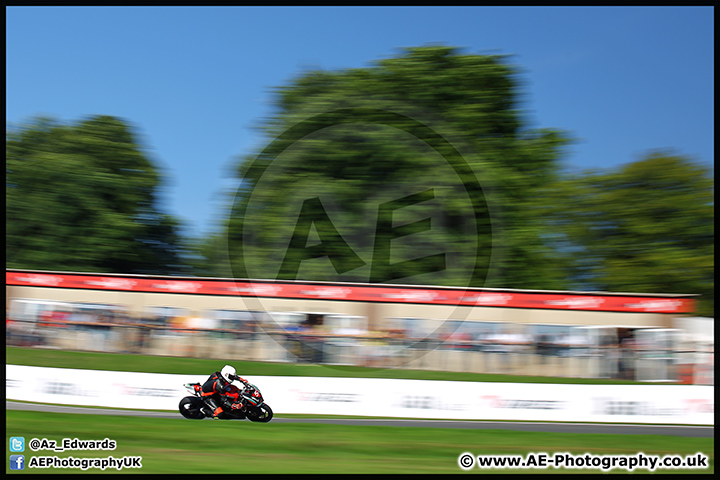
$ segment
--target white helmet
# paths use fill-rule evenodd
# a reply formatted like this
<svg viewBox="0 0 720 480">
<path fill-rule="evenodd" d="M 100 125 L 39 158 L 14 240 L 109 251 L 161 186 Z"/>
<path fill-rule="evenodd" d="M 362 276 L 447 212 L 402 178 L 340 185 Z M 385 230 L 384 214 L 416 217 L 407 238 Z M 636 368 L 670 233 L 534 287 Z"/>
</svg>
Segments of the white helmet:
<svg viewBox="0 0 720 480">
<path fill-rule="evenodd" d="M 235 368 L 229 365 L 225 365 L 222 369 L 221 371 L 221 375 L 226 382 L 231 383 L 236 377 L 236 372 Z"/>
</svg>

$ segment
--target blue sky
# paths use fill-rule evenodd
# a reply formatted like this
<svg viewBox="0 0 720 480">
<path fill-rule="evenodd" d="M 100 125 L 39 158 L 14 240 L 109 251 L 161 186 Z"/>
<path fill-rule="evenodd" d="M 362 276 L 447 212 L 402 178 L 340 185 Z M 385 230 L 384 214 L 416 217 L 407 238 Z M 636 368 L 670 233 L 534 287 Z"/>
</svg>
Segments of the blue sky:
<svg viewBox="0 0 720 480">
<path fill-rule="evenodd" d="M 565 129 L 578 139 L 563 160 L 567 168 L 605 168 L 633 161 L 651 149 L 668 148 L 711 166 L 714 160 L 714 8 L 701 7 L 255 7 L 7 7 L 6 12 L 6 122 L 16 126 L 37 115 L 48 115 L 67 123 L 95 114 L 121 116 L 136 127 L 150 155 L 167 175 L 163 209 L 185 221 L 188 233 L 199 234 L 210 230 L 222 214 L 221 192 L 230 187 L 229 167 L 237 156 L 252 153 L 267 142 L 255 128 L 272 110 L 272 88 L 284 85 L 308 69 L 331 70 L 371 66 L 377 60 L 397 55 L 400 48 L 436 44 L 460 47 L 470 54 L 509 54 L 523 72 L 525 104 L 532 126 Z"/>
</svg>

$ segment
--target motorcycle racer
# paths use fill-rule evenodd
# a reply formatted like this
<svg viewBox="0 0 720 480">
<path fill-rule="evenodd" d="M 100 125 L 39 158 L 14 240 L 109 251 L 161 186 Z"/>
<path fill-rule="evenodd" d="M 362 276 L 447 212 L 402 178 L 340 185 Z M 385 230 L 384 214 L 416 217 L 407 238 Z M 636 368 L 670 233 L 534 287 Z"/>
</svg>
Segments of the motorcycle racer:
<svg viewBox="0 0 720 480">
<path fill-rule="evenodd" d="M 232 386 L 232 381 L 237 380 L 247 385 L 247 381 L 236 374 L 235 368 L 229 365 L 225 365 L 221 370 L 213 373 L 202 386 L 195 387 L 205 401 L 213 409 L 212 417 L 216 419 L 223 412 L 225 408 L 234 409 L 239 409 L 243 406 L 239 401 L 239 393 L 237 389 Z"/>
</svg>

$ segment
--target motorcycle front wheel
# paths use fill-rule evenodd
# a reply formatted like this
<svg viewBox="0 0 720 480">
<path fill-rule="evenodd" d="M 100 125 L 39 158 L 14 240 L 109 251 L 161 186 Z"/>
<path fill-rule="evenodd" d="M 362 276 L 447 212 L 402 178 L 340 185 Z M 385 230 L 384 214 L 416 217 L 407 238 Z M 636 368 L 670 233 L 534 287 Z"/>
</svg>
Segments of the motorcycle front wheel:
<svg viewBox="0 0 720 480">
<path fill-rule="evenodd" d="M 189 396 L 182 399 L 179 404 L 179 410 L 183 417 L 190 419 L 201 419 L 205 417 L 205 414 L 202 412 L 201 407 L 203 403 L 201 399 L 197 397 Z"/>
<path fill-rule="evenodd" d="M 246 413 L 247 417 L 250 421 L 266 423 L 270 421 L 273 417 L 273 411 L 267 404 L 263 404 L 262 406 L 249 408 Z"/>
</svg>

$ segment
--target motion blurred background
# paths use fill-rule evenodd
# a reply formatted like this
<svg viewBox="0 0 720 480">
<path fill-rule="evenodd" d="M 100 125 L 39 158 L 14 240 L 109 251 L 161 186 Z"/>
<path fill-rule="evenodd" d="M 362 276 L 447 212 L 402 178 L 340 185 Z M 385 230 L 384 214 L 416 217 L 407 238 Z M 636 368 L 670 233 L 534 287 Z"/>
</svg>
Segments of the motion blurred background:
<svg viewBox="0 0 720 480">
<path fill-rule="evenodd" d="M 6 286 L 6 344 L 33 347 L 267 361 L 714 384 L 714 183 L 711 158 L 696 152 L 712 141 L 712 24 L 708 8 L 572 9 L 231 9 L 31 8 L 7 8 L 6 265 L 7 270 L 427 285 L 542 291 L 693 295 L 693 310 L 628 324 L 621 315 L 595 324 L 582 312 L 562 320 L 510 318 L 497 309 L 479 319 L 435 317 L 433 311 L 387 314 L 343 311 L 342 304 L 289 304 L 278 310 L 248 306 L 194 307 L 178 296 L 71 298 L 63 288 Z M 342 41 L 331 36 L 355 14 L 387 27 L 393 17 L 406 36 L 381 33 L 382 46 L 352 47 L 352 61 L 329 60 L 332 69 L 297 64 L 326 54 L 296 50 L 291 41 L 314 22 L 329 22 L 323 42 L 341 50 Z M 578 50 L 558 49 L 553 79 L 574 84 L 572 96 L 551 88 L 539 92 L 535 77 L 549 80 L 528 44 L 562 24 L 563 43 L 578 40 Z M 476 30 L 463 16 L 487 24 L 515 19 L 517 32 L 537 13 L 547 22 L 534 34 L 487 54 L 500 40 L 451 34 Z M 585 119 L 600 117 L 626 144 L 628 156 L 583 157 L 578 151 L 608 151 L 609 146 L 586 141 Z M 190 213 L 199 203 L 214 209 L 203 230 L 167 210 L 171 178 L 185 172 L 174 197 L 183 198 Z M 404 114 L 407 123 L 336 118 L 322 130 L 311 124 L 318 114 L 356 108 Z M 434 196 L 398 211 L 383 234 L 376 219 L 381 205 L 431 189 Z M 276 62 L 273 35 L 292 23 L 293 31 L 283 35 L 286 69 L 266 76 L 261 66 Z M 664 68 L 629 88 L 610 73 L 638 72 L 660 57 Z M 267 107 L 241 125 L 221 111 L 255 103 L 258 95 Z M 661 30 L 670 23 L 688 33 L 686 50 L 665 49 L 672 34 Z M 223 180 L 210 201 L 198 194 L 210 167 Z M 271 90 L 242 91 L 249 84 L 223 85 L 248 76 L 276 82 Z M 459 173 L 443 161 L 451 146 L 459 148 L 470 170 Z M 383 264 L 374 261 L 382 233 L 394 250 Z M 276 141 L 299 124 L 310 129 L 292 145 Z M 154 150 L 152 144 L 194 145 L 189 160 L 176 149 Z M 420 126 L 427 126 L 450 142 L 433 146 Z M 699 141 L 673 145 L 684 129 L 693 130 Z M 205 132 L 213 115 L 224 125 L 211 135 Z M 217 136 L 225 136 L 225 155 L 211 148 Z M 628 43 L 600 48 L 618 32 Z M 420 34 L 413 20 L 432 26 L 433 36 Z M 563 128 L 542 126 L 546 118 L 563 119 Z M 297 230 L 302 212 L 310 219 L 304 232 Z M 595 39 L 580 32 L 592 19 Z M 191 88 L 180 79 L 185 75 L 202 84 Z M 539 96 L 543 102 L 538 114 L 529 108 Z M 301 209 L 318 197 L 317 211 Z M 674 58 L 696 62 L 682 69 Z M 648 30 L 662 43 L 646 43 Z M 512 45 L 529 49 L 513 57 Z M 626 140 L 637 133 L 647 144 Z M 427 43 L 439 39 L 464 46 Z M 177 122 L 200 126 L 195 133 Z M 611 31 L 601 21 L 626 28 Z M 228 43 L 230 29 L 242 34 Z M 354 44 L 369 36 L 355 32 Z M 614 132 L 599 142 L 614 143 Z M 472 177 L 482 188 L 467 188 Z M 243 129 L 257 132 L 249 142 Z M 435 29 L 445 19 L 448 30 Z"/>
</svg>

